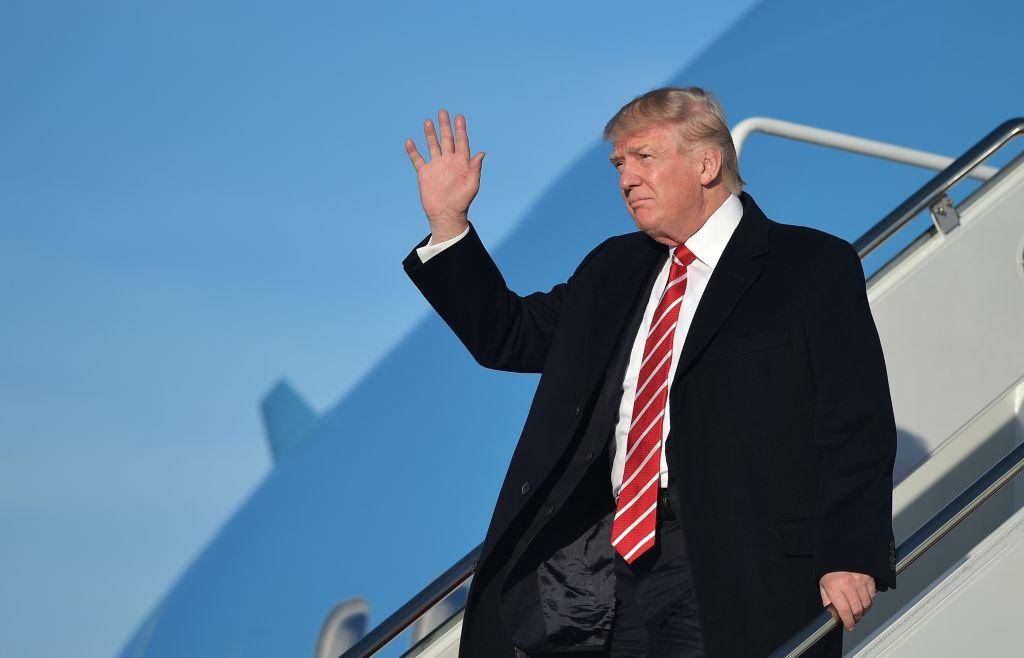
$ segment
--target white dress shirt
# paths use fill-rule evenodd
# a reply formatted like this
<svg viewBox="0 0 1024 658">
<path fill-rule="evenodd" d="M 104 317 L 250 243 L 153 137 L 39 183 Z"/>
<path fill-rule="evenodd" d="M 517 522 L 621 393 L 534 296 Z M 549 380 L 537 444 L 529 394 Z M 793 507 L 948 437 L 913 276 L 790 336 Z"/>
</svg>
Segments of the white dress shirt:
<svg viewBox="0 0 1024 658">
<path fill-rule="evenodd" d="M 684 244 L 697 257 L 687 268 L 687 279 L 674 336 L 669 374 L 669 394 L 685 339 L 701 298 L 713 271 L 742 215 L 742 204 L 735 195 L 730 195 L 723 203 Z M 623 475 L 628 435 L 631 423 L 637 383 L 643 352 L 653 317 L 666 285 L 671 265 L 671 255 L 675 247 L 665 245 L 668 256 L 652 287 L 649 300 L 631 350 L 624 378 L 618 417 L 614 432 L 616 449 L 611 471 L 612 491 L 617 499 Z M 670 404 L 667 398 L 662 427 L 662 445 L 660 461 L 660 487 L 667 487 L 668 473 L 664 444 L 670 430 Z"/>
<path fill-rule="evenodd" d="M 469 233 L 469 226 L 467 226 L 461 234 L 440 243 L 434 244 L 432 236 L 429 238 L 428 243 L 424 246 L 416 249 L 418 256 L 423 264 L 431 258 L 457 242 Z"/>
<path fill-rule="evenodd" d="M 669 374 L 669 392 L 678 365 L 679 357 L 693 317 L 712 273 L 742 216 L 742 205 L 737 196 L 731 194 L 694 234 L 683 243 L 697 257 L 687 268 L 687 285 L 682 299 L 678 323 L 675 330 Z M 667 282 L 674 247 L 666 245 L 668 256 L 651 289 L 648 303 L 630 353 L 622 387 L 622 395 L 614 433 L 616 449 L 611 472 L 611 481 L 613 492 L 617 499 L 624 471 L 627 440 L 631 420 L 640 365 L 650 324 Z M 435 245 L 431 239 L 428 244 L 416 250 L 421 262 L 425 262 L 465 236 L 469 230 L 468 226 L 460 235 Z M 660 465 L 661 487 L 667 487 L 668 472 L 663 444 L 670 431 L 670 407 L 667 399 L 662 428 L 662 447 Z"/>
</svg>

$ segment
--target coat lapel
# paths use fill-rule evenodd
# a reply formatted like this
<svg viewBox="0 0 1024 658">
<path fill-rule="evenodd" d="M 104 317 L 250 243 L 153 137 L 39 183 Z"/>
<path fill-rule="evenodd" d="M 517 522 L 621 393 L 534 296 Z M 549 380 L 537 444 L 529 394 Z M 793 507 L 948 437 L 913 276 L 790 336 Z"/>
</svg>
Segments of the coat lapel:
<svg viewBox="0 0 1024 658">
<path fill-rule="evenodd" d="M 749 195 L 743 192 L 740 197 L 744 210 L 743 215 L 714 270 L 701 299 L 686 338 L 675 375 L 676 380 L 684 373 L 709 343 L 737 303 L 761 273 L 761 267 L 753 258 L 768 251 L 768 221 Z"/>
<path fill-rule="evenodd" d="M 761 273 L 761 267 L 754 258 L 768 251 L 768 220 L 748 194 L 741 192 L 740 199 L 744 209 L 742 217 L 717 264 L 692 321 L 674 377 L 679 378 L 704 350 L 735 306 Z M 579 393 L 583 397 L 598 378 L 602 377 L 618 340 L 633 340 L 621 334 L 635 304 L 647 304 L 654 277 L 669 255 L 667 247 L 642 233 L 637 233 L 635 247 L 625 252 L 605 292 L 595 304 L 593 330 L 589 332 L 585 346 L 587 375 L 579 380 Z"/>
<path fill-rule="evenodd" d="M 587 371 L 585 376 L 579 380 L 581 395 L 585 395 L 593 383 L 603 376 L 618 340 L 633 339 L 622 336 L 625 324 L 637 304 L 646 304 L 654 277 L 668 256 L 668 249 L 643 233 L 638 233 L 635 238 L 637 242 L 636 247 L 626 252 L 611 278 L 611 282 L 596 302 L 592 316 L 593 328 L 588 334 L 584 350 Z"/>
</svg>

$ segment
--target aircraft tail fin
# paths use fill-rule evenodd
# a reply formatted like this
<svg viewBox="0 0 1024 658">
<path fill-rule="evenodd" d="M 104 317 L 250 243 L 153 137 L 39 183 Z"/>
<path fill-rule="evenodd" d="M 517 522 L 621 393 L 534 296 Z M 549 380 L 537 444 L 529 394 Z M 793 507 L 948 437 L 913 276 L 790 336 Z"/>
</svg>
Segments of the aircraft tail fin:
<svg viewBox="0 0 1024 658">
<path fill-rule="evenodd" d="M 274 461 L 278 461 L 292 452 L 300 445 L 304 436 L 317 420 L 317 415 L 308 404 L 286 380 L 282 379 L 277 382 L 261 401 L 261 413 L 268 442 Z"/>
</svg>

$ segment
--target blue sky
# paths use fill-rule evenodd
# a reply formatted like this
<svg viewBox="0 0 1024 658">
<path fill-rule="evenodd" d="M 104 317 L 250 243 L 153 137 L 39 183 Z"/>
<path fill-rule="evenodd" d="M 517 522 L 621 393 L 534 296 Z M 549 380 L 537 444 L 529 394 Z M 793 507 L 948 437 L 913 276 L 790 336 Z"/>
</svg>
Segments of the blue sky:
<svg viewBox="0 0 1024 658">
<path fill-rule="evenodd" d="M 753 3 L 732 0 L 700 5 L 656 1 L 625 14 L 621 3 L 487 5 L 402 3 L 309 3 L 283 8 L 240 3 L 87 3 L 7 2 L 0 5 L 0 282 L 0 521 L 6 538 L 0 544 L 0 630 L 6 656 L 113 655 L 187 564 L 271 467 L 255 405 L 277 378 L 287 376 L 318 410 L 333 404 L 428 311 L 398 263 L 426 230 L 403 143 L 439 105 L 468 115 L 474 148 L 487 150 L 482 191 L 474 206 L 475 223 L 488 244 L 498 244 L 551 181 L 596 142 L 603 122 L 629 97 L 666 81 Z"/>
</svg>

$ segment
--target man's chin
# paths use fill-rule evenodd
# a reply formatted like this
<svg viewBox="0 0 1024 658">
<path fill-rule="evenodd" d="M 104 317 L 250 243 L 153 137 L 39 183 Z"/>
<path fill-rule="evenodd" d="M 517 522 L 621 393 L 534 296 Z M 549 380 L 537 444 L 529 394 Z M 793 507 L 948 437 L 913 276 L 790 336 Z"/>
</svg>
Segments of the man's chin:
<svg viewBox="0 0 1024 658">
<path fill-rule="evenodd" d="M 633 214 L 634 222 L 638 229 L 654 237 L 660 223 L 647 216 L 642 211 Z"/>
</svg>

